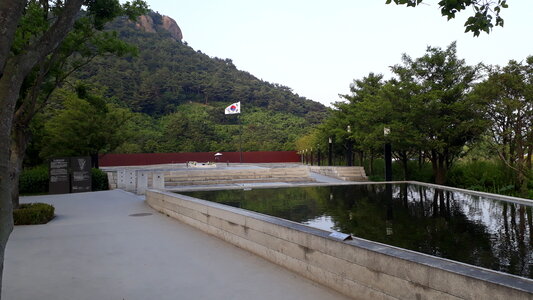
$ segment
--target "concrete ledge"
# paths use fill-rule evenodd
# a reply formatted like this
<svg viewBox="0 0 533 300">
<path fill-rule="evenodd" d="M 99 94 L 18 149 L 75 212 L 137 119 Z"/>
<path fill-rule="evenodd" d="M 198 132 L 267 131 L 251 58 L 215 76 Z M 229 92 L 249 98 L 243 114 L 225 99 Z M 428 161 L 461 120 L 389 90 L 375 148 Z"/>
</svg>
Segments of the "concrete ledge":
<svg viewBox="0 0 533 300">
<path fill-rule="evenodd" d="M 258 255 L 310 279 L 334 289 L 353 298 L 364 299 L 533 299 L 533 280 L 493 271 L 361 239 L 343 242 L 329 238 L 329 232 L 286 220 L 182 195 L 154 190 L 148 190 L 146 194 L 146 202 L 156 210 Z"/>
</svg>

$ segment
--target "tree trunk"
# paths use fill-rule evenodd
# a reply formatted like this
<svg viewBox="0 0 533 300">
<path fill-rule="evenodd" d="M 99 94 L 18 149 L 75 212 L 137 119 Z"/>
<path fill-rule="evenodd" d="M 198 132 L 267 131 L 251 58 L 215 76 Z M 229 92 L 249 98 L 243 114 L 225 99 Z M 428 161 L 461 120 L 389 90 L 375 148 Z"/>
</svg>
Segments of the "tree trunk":
<svg viewBox="0 0 533 300">
<path fill-rule="evenodd" d="M 11 186 L 12 190 L 11 195 L 12 204 L 14 209 L 18 208 L 19 204 L 19 179 L 22 168 L 24 156 L 31 137 L 31 134 L 26 126 L 19 126 L 18 124 L 14 124 L 12 130 L 11 140 L 10 167 L 10 172 Z"/>
<path fill-rule="evenodd" d="M 0 3 L 0 78 L 2 77 L 4 68 L 10 53 L 13 40 L 19 21 L 22 16 L 26 2 L 25 0 L 2 0 Z"/>
<path fill-rule="evenodd" d="M 5 141 L 0 147 L 0 280 L 3 272 L 3 263 L 6 244 L 13 229 L 13 216 L 12 193 L 12 179 L 10 160 L 10 146 L 12 122 L 16 103 L 21 85 L 24 77 L 16 73 L 16 66 L 8 62 L 3 75 L 0 79 L 0 141 Z M 1 292 L 1 279 L 0 281 L 0 294 Z"/>
<path fill-rule="evenodd" d="M 421 170 L 423 165 L 423 152 L 421 151 L 419 151 L 418 162 L 418 169 Z"/>
<path fill-rule="evenodd" d="M 431 158 L 432 164 L 433 174 L 435 178 L 435 183 L 440 185 L 444 185 L 446 182 L 446 167 L 445 160 L 446 162 L 444 155 L 441 154 L 434 150 L 432 150 L 432 153 Z"/>
<path fill-rule="evenodd" d="M 404 180 L 408 180 L 409 175 L 408 172 L 408 160 L 407 158 L 402 160 L 403 170 L 403 174 Z"/>
<path fill-rule="evenodd" d="M 437 173 L 435 174 L 435 178 L 436 184 L 443 185 L 446 183 L 446 170 L 445 161 L 444 157 L 440 154 L 438 154 L 438 162 Z"/>
<path fill-rule="evenodd" d="M 438 165 L 437 154 L 435 150 L 432 150 L 431 153 L 431 157 L 432 169 L 434 177 L 435 182 L 437 181 Z"/>
<path fill-rule="evenodd" d="M 4 142 L 0 146 L 0 296 L 1 290 L 4 255 L 6 245 L 13 228 L 12 183 L 18 172 L 12 174 L 10 160 L 10 147 L 12 124 L 16 103 L 18 99 L 23 80 L 36 65 L 43 60 L 53 51 L 57 48 L 71 29 L 84 0 L 72 0 L 66 1 L 61 13 L 52 26 L 42 35 L 40 39 L 27 47 L 20 55 L 9 57 L 9 50 L 12 44 L 14 33 L 16 29 L 26 1 L 2 0 L 0 4 L 0 50 L 0 141 Z"/>
<path fill-rule="evenodd" d="M 370 153 L 370 158 L 369 171 L 371 175 L 374 175 L 374 171 L 373 166 L 374 154 L 372 149 Z"/>
<path fill-rule="evenodd" d="M 532 143 L 533 145 L 533 139 L 530 140 L 532 140 L 529 147 L 528 146 L 527 155 L 527 159 L 526 166 L 527 168 L 531 173 L 532 169 L 532 162 L 533 148 Z"/>
<path fill-rule="evenodd" d="M 91 157 L 91 167 L 94 168 L 99 169 L 99 153 L 97 152 L 95 153 L 94 153 L 90 155 Z"/>
</svg>

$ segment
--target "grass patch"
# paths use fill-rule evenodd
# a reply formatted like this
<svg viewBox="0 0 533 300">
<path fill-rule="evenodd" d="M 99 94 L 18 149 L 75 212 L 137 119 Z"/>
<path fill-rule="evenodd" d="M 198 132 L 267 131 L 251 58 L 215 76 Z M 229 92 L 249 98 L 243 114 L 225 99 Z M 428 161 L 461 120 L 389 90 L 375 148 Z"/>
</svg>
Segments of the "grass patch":
<svg viewBox="0 0 533 300">
<path fill-rule="evenodd" d="M 14 225 L 28 225 L 45 224 L 54 218 L 55 208 L 51 205 L 43 203 L 31 203 L 29 204 L 21 204 L 18 209 L 13 210 Z"/>
</svg>

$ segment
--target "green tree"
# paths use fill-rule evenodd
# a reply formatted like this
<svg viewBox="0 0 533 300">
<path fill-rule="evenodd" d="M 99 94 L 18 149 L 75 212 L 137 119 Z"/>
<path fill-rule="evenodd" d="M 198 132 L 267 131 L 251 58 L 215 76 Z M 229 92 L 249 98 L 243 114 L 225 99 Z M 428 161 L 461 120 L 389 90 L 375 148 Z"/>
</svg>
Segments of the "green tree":
<svg viewBox="0 0 533 300">
<path fill-rule="evenodd" d="M 308 125 L 304 118 L 281 112 L 273 112 L 261 109 L 254 109 L 241 116 L 243 125 L 243 132 L 242 136 L 243 142 L 243 148 L 247 151 L 278 151 L 282 150 L 286 151 L 295 149 L 295 140 L 302 134 L 309 131 Z"/>
<path fill-rule="evenodd" d="M 500 16 L 501 9 L 508 7 L 506 0 L 499 0 L 495 1 L 491 0 L 441 0 L 438 2 L 442 16 L 446 16 L 448 20 L 455 18 L 456 14 L 470 7 L 474 10 L 474 15 L 470 16 L 465 23 L 465 32 L 471 32 L 478 37 L 482 30 L 487 33 L 490 33 L 494 26 L 504 26 L 504 20 Z M 423 0 L 386 0 L 386 4 L 394 3 L 400 5 L 405 5 L 408 7 L 415 7 L 421 4 Z"/>
<path fill-rule="evenodd" d="M 477 86 L 473 95 L 488 102 L 487 118 L 491 120 L 490 133 L 492 144 L 500 159 L 507 167 L 515 180 L 515 188 L 522 196 L 527 197 L 528 189 L 528 183 L 532 168 L 533 136 L 533 57 L 528 57 L 524 63 L 511 60 L 506 67 L 494 67 L 489 72 L 489 77 Z"/>
<path fill-rule="evenodd" d="M 131 117 L 130 110 L 123 108 L 119 108 L 112 104 L 108 104 L 104 98 L 89 94 L 83 86 L 79 86 L 76 93 L 66 90 L 61 90 L 57 92 L 60 104 L 64 109 L 53 110 L 51 117 L 45 122 L 44 129 L 43 147 L 41 153 L 44 158 L 49 158 L 55 156 L 90 156 L 95 157 L 101 152 L 108 152 L 113 150 L 124 142 L 125 138 L 124 132 L 126 123 Z"/>
<path fill-rule="evenodd" d="M 348 145 L 345 141 L 353 141 L 357 149 L 370 153 L 371 167 L 373 154 L 380 152 L 385 142 L 384 127 L 390 128 L 390 134 L 386 138 L 393 146 L 395 157 L 402 162 L 405 178 L 407 178 L 407 162 L 415 155 L 423 152 L 432 162 L 435 180 L 439 184 L 444 184 L 447 171 L 461 153 L 465 145 L 477 139 L 487 126 L 484 117 L 484 100 L 468 96 L 474 81 L 477 77 L 477 68 L 466 65 L 464 61 L 456 57 L 456 44 L 452 43 L 446 50 L 429 46 L 425 55 L 414 60 L 405 54 L 402 58 L 403 64 L 391 67 L 396 77 L 383 83 L 383 75 L 376 75 L 372 73 L 360 80 L 355 80 L 351 86 L 351 94 L 341 96 L 348 101 L 336 103 L 332 117 L 320 127 L 322 131 Z M 347 133 L 346 128 L 349 124 L 353 132 Z M 369 173 L 374 173 L 370 168 Z"/>
<path fill-rule="evenodd" d="M 349 140 L 354 141 L 356 149 L 360 152 L 360 157 L 363 158 L 363 152 L 369 153 L 371 161 L 375 153 L 380 153 L 386 141 L 393 144 L 393 155 L 402 163 L 404 172 L 404 179 L 408 178 L 407 169 L 408 160 L 417 153 L 420 138 L 414 126 L 410 105 L 413 85 L 397 80 L 390 80 L 384 83 L 382 74 L 372 73 L 360 80 L 354 80 L 350 87 L 351 95 L 341 95 L 348 102 L 340 102 L 335 105 L 341 113 L 340 117 L 350 123 L 352 130 Z M 391 132 L 386 138 L 384 135 L 384 128 L 389 128 Z"/>
<path fill-rule="evenodd" d="M 390 123 L 391 112 L 390 105 L 383 101 L 382 92 L 384 84 L 383 79 L 383 75 L 371 73 L 369 75 L 359 80 L 354 80 L 350 87 L 351 95 L 343 95 L 341 96 L 349 102 L 345 103 L 337 103 L 336 106 L 346 116 L 342 117 L 350 123 L 340 128 L 337 137 L 342 139 L 345 129 L 349 125 L 352 130 L 349 134 L 349 140 L 354 141 L 356 147 L 360 152 L 361 159 L 365 151 L 371 162 L 370 164 L 369 173 L 373 174 L 373 159 L 375 153 L 379 153 L 384 143 L 383 129 L 385 125 Z"/>
<path fill-rule="evenodd" d="M 124 142 L 113 150 L 117 153 L 150 153 L 161 152 L 162 131 L 158 120 L 148 115 L 140 113 L 130 113 L 131 118 L 128 121 L 124 126 Z"/>
<path fill-rule="evenodd" d="M 214 129 L 214 125 L 210 117 L 213 113 L 214 108 L 198 104 L 191 104 L 187 105 L 180 105 L 175 113 L 162 117 L 160 121 L 161 122 L 162 132 L 161 150 L 165 152 L 206 152 L 211 150 L 212 143 L 217 140 L 216 134 Z"/>
<path fill-rule="evenodd" d="M 397 75 L 399 84 L 406 88 L 410 97 L 406 107 L 412 125 L 415 129 L 415 135 L 423 139 L 418 143 L 432 162 L 436 184 L 445 184 L 447 171 L 458 157 L 466 144 L 475 140 L 483 133 L 487 125 L 484 114 L 486 102 L 481 99 L 468 96 L 477 77 L 477 68 L 466 65 L 465 61 L 456 57 L 456 44 L 453 43 L 444 50 L 433 47 L 428 47 L 425 55 L 414 60 L 405 54 L 402 59 L 403 64 L 392 67 L 392 71 Z"/>
</svg>

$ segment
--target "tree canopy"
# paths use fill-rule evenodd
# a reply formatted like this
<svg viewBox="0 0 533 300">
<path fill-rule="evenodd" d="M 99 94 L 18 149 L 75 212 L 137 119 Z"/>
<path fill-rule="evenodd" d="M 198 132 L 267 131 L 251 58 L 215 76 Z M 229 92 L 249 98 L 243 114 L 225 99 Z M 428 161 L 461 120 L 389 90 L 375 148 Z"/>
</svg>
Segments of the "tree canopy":
<svg viewBox="0 0 533 300">
<path fill-rule="evenodd" d="M 494 26 L 499 26 L 503 27 L 504 23 L 504 19 L 500 15 L 501 10 L 508 7 L 507 0 L 499 0 L 495 1 L 491 0 L 440 0 L 438 3 L 442 16 L 446 16 L 448 20 L 455 18 L 456 14 L 470 7 L 473 10 L 474 14 L 468 18 L 464 25 L 465 29 L 465 32 L 472 32 L 474 36 L 478 36 L 483 31 L 488 34 L 492 30 Z M 398 5 L 405 5 L 408 7 L 415 7 L 422 4 L 423 0 L 386 0 L 387 5 L 393 2 Z"/>
<path fill-rule="evenodd" d="M 498 66 L 489 68 L 489 76 L 477 86 L 473 93 L 473 97 L 479 97 L 488 103 L 487 107 L 486 116 L 490 123 L 489 133 L 491 145 L 508 169 L 508 173 L 515 180 L 515 184 L 520 190 L 523 195 L 527 193 L 528 178 L 532 176 L 531 172 L 532 168 L 531 161 L 533 150 L 533 57 L 528 57 L 525 62 L 509 61 L 508 65 L 503 67 Z"/>
<path fill-rule="evenodd" d="M 382 75 L 372 73 L 360 80 L 355 80 L 351 86 L 351 94 L 342 96 L 347 101 L 335 103 L 336 109 L 321 127 L 322 137 L 333 136 L 338 141 L 344 141 L 344 147 L 351 151 L 351 140 L 356 150 L 373 153 L 378 152 L 386 141 L 392 143 L 395 157 L 403 163 L 405 168 L 408 160 L 422 152 L 432 162 L 436 183 L 444 184 L 447 171 L 467 143 L 476 140 L 486 127 L 484 111 L 485 100 L 468 96 L 477 76 L 477 67 L 469 66 L 456 56 L 456 44 L 452 43 L 445 49 L 434 47 L 428 47 L 424 56 L 414 59 L 404 53 L 402 63 L 391 67 L 394 78 L 384 81 Z M 384 136 L 384 128 L 390 129 L 390 135 Z M 346 129 L 350 126 L 351 132 Z"/>
</svg>

